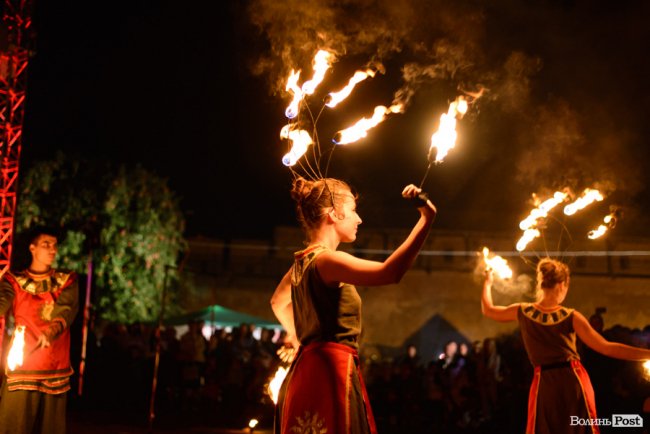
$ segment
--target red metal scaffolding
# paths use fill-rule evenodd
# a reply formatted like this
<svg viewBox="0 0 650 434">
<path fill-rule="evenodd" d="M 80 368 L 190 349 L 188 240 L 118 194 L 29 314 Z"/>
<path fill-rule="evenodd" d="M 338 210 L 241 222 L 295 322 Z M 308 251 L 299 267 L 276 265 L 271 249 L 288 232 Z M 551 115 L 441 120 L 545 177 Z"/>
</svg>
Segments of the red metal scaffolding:
<svg viewBox="0 0 650 434">
<path fill-rule="evenodd" d="M 26 73 L 29 55 L 29 50 L 32 0 L 4 0 L 2 22 L 2 36 L 0 48 L 0 277 L 9 269 L 11 260 L 17 193 L 17 182 L 19 170 L 19 162 L 22 140 L 22 130 L 27 79 Z M 2 338 L 4 334 L 4 317 L 0 317 L 0 355 L 2 348 Z"/>
</svg>

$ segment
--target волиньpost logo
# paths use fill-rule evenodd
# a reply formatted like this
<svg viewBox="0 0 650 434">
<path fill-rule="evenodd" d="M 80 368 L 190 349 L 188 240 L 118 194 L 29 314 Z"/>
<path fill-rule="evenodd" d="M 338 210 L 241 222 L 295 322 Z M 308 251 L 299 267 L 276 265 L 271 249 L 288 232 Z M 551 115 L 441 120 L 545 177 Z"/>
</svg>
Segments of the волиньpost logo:
<svg viewBox="0 0 650 434">
<path fill-rule="evenodd" d="M 643 418 L 639 415 L 625 415 L 619 414 L 621 415 L 614 414 L 612 417 L 612 427 L 643 427 Z"/>
<path fill-rule="evenodd" d="M 628 427 L 635 428 L 643 427 L 643 419 L 640 415 L 632 414 L 614 414 L 609 418 L 581 418 L 577 416 L 571 416 L 570 421 L 570 426 L 607 426 L 624 428 Z"/>
</svg>

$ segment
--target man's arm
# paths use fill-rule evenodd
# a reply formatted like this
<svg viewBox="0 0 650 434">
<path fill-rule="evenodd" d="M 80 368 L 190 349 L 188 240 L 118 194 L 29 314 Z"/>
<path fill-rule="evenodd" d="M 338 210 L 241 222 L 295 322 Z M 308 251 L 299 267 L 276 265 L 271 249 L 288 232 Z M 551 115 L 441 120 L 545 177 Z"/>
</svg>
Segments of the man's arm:
<svg viewBox="0 0 650 434">
<path fill-rule="evenodd" d="M 0 316 L 5 315 L 12 305 L 15 294 L 15 289 L 10 281 L 11 277 L 6 274 L 0 281 Z"/>
<path fill-rule="evenodd" d="M 50 342 L 58 337 L 65 329 L 70 327 L 78 311 L 78 283 L 77 274 L 73 272 L 68 278 L 61 293 L 55 303 L 52 313 L 52 323 L 46 333 L 46 336 Z"/>
</svg>

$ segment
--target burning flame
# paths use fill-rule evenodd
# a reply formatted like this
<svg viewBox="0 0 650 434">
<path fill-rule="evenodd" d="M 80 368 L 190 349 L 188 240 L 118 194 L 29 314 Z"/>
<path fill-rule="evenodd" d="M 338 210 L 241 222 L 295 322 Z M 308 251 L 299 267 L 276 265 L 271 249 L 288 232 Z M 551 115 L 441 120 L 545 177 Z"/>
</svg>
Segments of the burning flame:
<svg viewBox="0 0 650 434">
<path fill-rule="evenodd" d="M 547 217 L 549 211 L 550 211 L 565 200 L 568 195 L 566 192 L 556 191 L 553 196 L 540 204 L 530 212 L 530 213 L 525 219 L 521 221 L 519 226 L 521 230 L 526 230 L 531 228 L 536 225 L 538 219 Z"/>
<path fill-rule="evenodd" d="M 490 259 L 489 255 L 490 251 L 487 247 L 484 247 L 482 251 L 484 260 L 486 264 L 486 267 L 492 269 L 499 278 L 508 279 L 512 277 L 513 273 L 508 264 L 506 260 L 500 256 L 494 254 Z"/>
<path fill-rule="evenodd" d="M 334 92 L 329 94 L 329 100 L 326 104 L 328 107 L 333 108 L 342 101 L 349 96 L 356 85 L 364 80 L 369 77 L 374 77 L 375 73 L 372 69 L 368 69 L 365 71 L 356 71 L 352 78 L 351 78 L 346 86 L 338 92 Z"/>
<path fill-rule="evenodd" d="M 596 201 L 602 201 L 604 197 L 598 190 L 594 189 L 587 188 L 583 192 L 581 196 L 573 202 L 564 207 L 564 214 L 569 216 L 574 214 L 578 211 L 583 209 L 587 206 Z"/>
<path fill-rule="evenodd" d="M 10 349 L 8 354 L 7 363 L 8 369 L 12 371 L 23 364 L 23 358 L 25 342 L 24 334 L 25 332 L 25 326 L 21 325 L 16 327 L 14 332 L 12 345 Z"/>
<path fill-rule="evenodd" d="M 283 156 L 282 161 L 285 166 L 294 166 L 300 158 L 306 153 L 308 146 L 314 142 L 307 131 L 299 129 L 292 130 L 290 125 L 285 125 L 282 129 L 280 135 L 281 138 L 290 140 L 292 142 L 292 146 L 289 152 Z"/>
<path fill-rule="evenodd" d="M 323 50 L 319 50 L 315 56 L 313 62 L 314 75 L 311 79 L 303 83 L 302 88 L 297 85 L 300 75 L 300 71 L 295 71 L 292 69 L 285 89 L 293 94 L 293 100 L 285 111 L 285 116 L 290 119 L 294 118 L 298 115 L 299 109 L 299 105 L 304 96 L 313 94 L 318 85 L 323 81 L 326 72 L 330 67 L 333 56 L 330 52 Z"/>
<path fill-rule="evenodd" d="M 650 380 L 650 360 L 646 360 L 642 365 L 644 371 L 644 375 L 647 380 Z"/>
<path fill-rule="evenodd" d="M 327 51 L 323 50 L 319 50 L 315 56 L 313 63 L 314 74 L 311 80 L 305 82 L 302 87 L 302 91 L 305 95 L 309 95 L 313 94 L 316 88 L 323 80 L 326 72 L 331 67 L 331 60 L 333 60 L 333 55 Z"/>
<path fill-rule="evenodd" d="M 251 419 L 248 424 L 249 428 L 253 429 L 254 428 L 258 425 L 259 421 L 256 419 Z"/>
<path fill-rule="evenodd" d="M 443 113 L 440 118 L 440 123 L 437 131 L 431 136 L 431 145 L 429 153 L 431 157 L 434 147 L 436 150 L 435 162 L 441 162 L 455 145 L 457 136 L 456 127 L 456 122 L 467 112 L 468 104 L 463 96 L 459 96 L 456 100 L 451 103 L 447 113 Z"/>
<path fill-rule="evenodd" d="M 277 404 L 280 388 L 288 372 L 288 369 L 283 367 L 279 367 L 275 374 L 273 378 L 270 382 L 268 386 L 267 392 L 275 404 Z"/>
<path fill-rule="evenodd" d="M 610 213 L 610 215 L 605 216 L 603 220 L 604 224 L 599 225 L 598 229 L 593 230 L 588 233 L 588 239 L 595 239 L 599 238 L 606 233 L 609 228 L 614 224 L 615 220 L 614 215 Z"/>
<path fill-rule="evenodd" d="M 337 132 L 332 140 L 336 145 L 342 145 L 355 142 L 367 136 L 367 131 L 376 126 L 383 121 L 388 114 L 393 113 L 401 113 L 403 106 L 400 104 L 395 104 L 388 108 L 384 106 L 377 106 L 374 110 L 373 118 L 363 118 L 355 123 L 352 127 Z"/>
<path fill-rule="evenodd" d="M 286 85 L 286 90 L 291 92 L 294 96 L 292 101 L 285 111 L 285 116 L 290 119 L 295 118 L 298 114 L 299 109 L 299 105 L 303 97 L 303 93 L 301 89 L 297 83 L 300 76 L 300 71 L 296 72 L 292 69 Z"/>
<path fill-rule="evenodd" d="M 516 245 L 516 249 L 520 252 L 523 251 L 530 242 L 541 235 L 540 231 L 537 229 L 528 229 L 524 231 L 522 236 Z"/>
<path fill-rule="evenodd" d="M 525 219 L 520 222 L 519 226 L 524 232 L 522 236 L 517 243 L 516 248 L 519 252 L 523 251 L 530 242 L 541 235 L 540 231 L 536 227 L 538 224 L 540 219 L 546 218 L 551 210 L 568 198 L 568 193 L 561 191 L 556 191 L 551 198 L 539 203 L 539 200 L 536 199 L 537 206 L 533 209 Z"/>
</svg>

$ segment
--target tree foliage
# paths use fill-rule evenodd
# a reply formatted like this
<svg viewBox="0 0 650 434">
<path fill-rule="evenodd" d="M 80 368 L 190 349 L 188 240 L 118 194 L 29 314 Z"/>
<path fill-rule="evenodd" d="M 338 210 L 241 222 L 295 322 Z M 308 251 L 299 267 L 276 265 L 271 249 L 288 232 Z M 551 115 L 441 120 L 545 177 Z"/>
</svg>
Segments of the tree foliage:
<svg viewBox="0 0 650 434">
<path fill-rule="evenodd" d="M 91 251 L 94 265 L 94 277 L 97 290 L 96 307 L 102 319 L 126 323 L 155 320 L 159 312 L 162 291 L 165 285 L 171 286 L 176 276 L 176 264 L 186 243 L 183 237 L 184 223 L 177 196 L 168 188 L 166 180 L 141 167 L 129 168 L 122 166 L 116 168 L 92 162 L 66 158 L 59 153 L 53 160 L 36 163 L 22 176 L 16 223 L 17 233 L 23 232 L 34 226 L 42 225 L 58 228 L 63 234 L 59 250 L 57 266 L 84 273 Z"/>
</svg>

